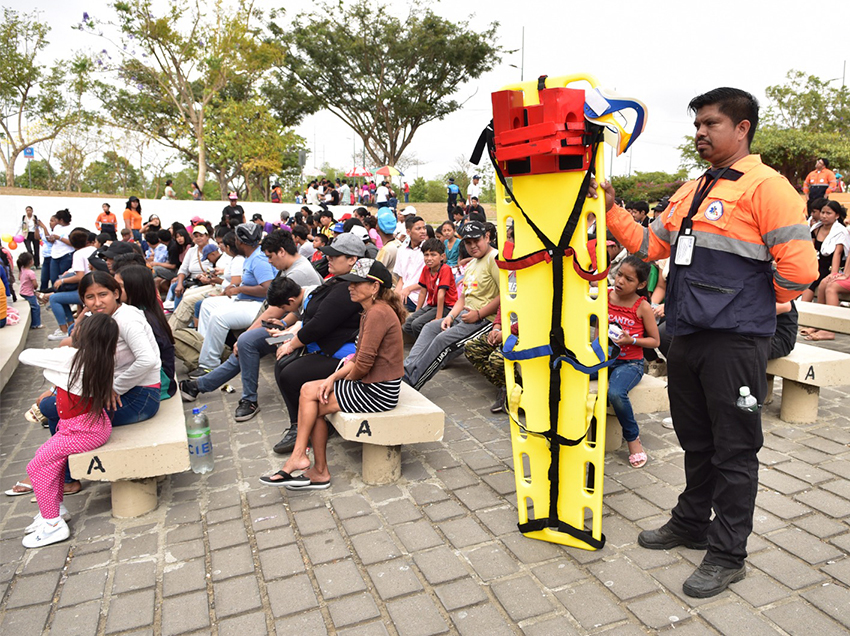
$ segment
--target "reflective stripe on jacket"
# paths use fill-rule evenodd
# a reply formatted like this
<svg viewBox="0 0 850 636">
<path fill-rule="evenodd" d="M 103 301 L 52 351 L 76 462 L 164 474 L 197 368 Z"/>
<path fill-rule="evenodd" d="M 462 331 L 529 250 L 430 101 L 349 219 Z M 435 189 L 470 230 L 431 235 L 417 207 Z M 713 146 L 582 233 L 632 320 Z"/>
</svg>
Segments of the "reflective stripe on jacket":
<svg viewBox="0 0 850 636">
<path fill-rule="evenodd" d="M 671 197 L 668 208 L 646 228 L 640 227 L 624 209 L 614 206 L 607 214 L 607 224 L 617 239 L 631 252 L 644 259 L 655 260 L 671 256 L 666 298 L 668 334 L 684 335 L 704 330 L 719 330 L 755 336 L 772 336 L 775 330 L 775 303 L 789 301 L 799 296 L 817 276 L 817 259 L 805 219 L 805 204 L 784 177 L 762 163 L 759 155 L 748 155 L 730 167 L 743 174 L 736 180 L 723 179 L 713 187 L 693 218 L 693 234 L 696 240 L 691 265 L 686 267 L 675 266 L 675 245 L 681 223 L 687 215 L 699 180 L 687 182 Z"/>
</svg>

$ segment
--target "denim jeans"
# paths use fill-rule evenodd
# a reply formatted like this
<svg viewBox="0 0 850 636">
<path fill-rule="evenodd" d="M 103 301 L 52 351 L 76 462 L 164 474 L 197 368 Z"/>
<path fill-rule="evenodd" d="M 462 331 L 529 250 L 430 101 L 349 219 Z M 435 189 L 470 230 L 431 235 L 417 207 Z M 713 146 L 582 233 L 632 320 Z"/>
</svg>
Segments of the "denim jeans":
<svg viewBox="0 0 850 636">
<path fill-rule="evenodd" d="M 160 403 L 160 388 L 137 386 L 121 396 L 122 405 L 115 411 L 110 413 L 111 417 L 111 423 L 113 427 L 131 424 L 151 419 L 157 413 Z M 47 420 L 51 436 L 55 433 L 59 418 L 55 394 L 43 399 L 39 404 L 39 408 Z M 66 483 L 73 481 L 69 471 L 66 467 Z"/>
<path fill-rule="evenodd" d="M 50 277 L 52 258 L 48 255 L 43 257 L 42 265 L 39 292 L 46 292 L 50 285 Z"/>
<path fill-rule="evenodd" d="M 31 327 L 33 328 L 37 327 L 41 325 L 41 311 L 40 306 L 37 299 L 35 295 L 31 296 L 24 296 L 23 297 L 29 304 L 31 308 Z"/>
<path fill-rule="evenodd" d="M 73 253 L 69 253 L 57 258 L 51 258 L 49 279 L 51 284 L 55 283 L 56 280 L 71 267 L 73 260 Z"/>
<path fill-rule="evenodd" d="M 76 291 L 67 291 L 63 292 L 57 292 L 50 295 L 49 303 L 52 311 L 57 321 L 60 326 L 71 324 L 74 322 L 74 316 L 71 310 L 71 305 L 76 304 L 81 304 L 79 293 Z"/>
<path fill-rule="evenodd" d="M 267 344 L 268 332 L 263 328 L 257 328 L 245 332 L 238 337 L 237 348 L 238 355 L 232 355 L 223 363 L 210 372 L 197 380 L 197 386 L 200 392 L 206 393 L 214 390 L 241 373 L 242 377 L 242 399 L 257 403 L 257 392 L 258 388 L 260 359 L 264 356 L 276 352 L 276 346 Z"/>
<path fill-rule="evenodd" d="M 638 360 L 617 360 L 609 367 L 608 378 L 608 402 L 614 410 L 623 430 L 623 436 L 627 442 L 633 441 L 639 437 L 639 428 L 635 418 L 628 394 L 640 381 L 644 372 L 644 362 L 642 358 Z"/>
</svg>

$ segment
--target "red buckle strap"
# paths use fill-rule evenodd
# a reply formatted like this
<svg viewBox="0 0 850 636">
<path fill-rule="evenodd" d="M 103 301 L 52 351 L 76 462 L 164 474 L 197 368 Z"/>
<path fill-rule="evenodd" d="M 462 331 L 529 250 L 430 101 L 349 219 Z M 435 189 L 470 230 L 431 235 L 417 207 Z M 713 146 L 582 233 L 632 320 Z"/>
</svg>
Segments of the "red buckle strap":
<svg viewBox="0 0 850 636">
<path fill-rule="evenodd" d="M 498 268 L 503 270 L 514 271 L 527 268 L 542 262 L 551 262 L 553 257 L 547 250 L 541 250 L 524 257 L 516 259 L 509 258 L 513 252 L 514 243 L 505 243 L 504 252 L 508 258 L 495 260 Z M 563 251 L 564 257 L 572 256 L 573 267 L 577 274 L 583 279 L 589 281 L 599 281 L 606 277 L 608 273 L 608 268 L 601 272 L 595 273 L 583 269 L 575 257 L 576 255 L 574 249 L 570 247 Z M 595 254 L 592 250 L 590 253 L 592 270 L 596 268 L 596 259 Z"/>
</svg>

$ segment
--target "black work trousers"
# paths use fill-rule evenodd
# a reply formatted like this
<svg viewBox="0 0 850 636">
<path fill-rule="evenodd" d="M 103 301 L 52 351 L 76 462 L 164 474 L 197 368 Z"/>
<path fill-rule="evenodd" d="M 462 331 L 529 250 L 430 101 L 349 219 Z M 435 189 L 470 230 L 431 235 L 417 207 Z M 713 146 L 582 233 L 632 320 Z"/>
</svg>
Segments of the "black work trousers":
<svg viewBox="0 0 850 636">
<path fill-rule="evenodd" d="M 319 353 L 313 353 L 300 356 L 285 357 L 277 361 L 275 368 L 275 378 L 289 412 L 291 424 L 297 424 L 299 399 L 302 386 L 308 382 L 316 380 L 324 380 L 335 372 L 341 360 Z"/>
<path fill-rule="evenodd" d="M 674 428 L 685 454 L 686 487 L 672 512 L 671 526 L 674 531 L 697 540 L 707 538 L 709 547 L 704 561 L 720 566 L 734 568 L 741 567 L 747 555 L 746 544 L 752 530 L 754 509 L 758 485 L 758 453 L 763 443 L 761 413 L 743 411 L 736 406 L 740 387 L 748 386 L 761 405 L 767 392 L 766 368 L 771 338 L 745 336 L 726 332 L 704 331 L 673 338 L 668 354 L 669 397 Z M 711 519 L 712 508 L 716 517 Z"/>
<path fill-rule="evenodd" d="M 28 232 L 25 238 L 24 243 L 26 251 L 34 256 L 34 267 L 40 267 L 40 260 L 39 256 L 40 244 L 39 240 L 36 236 L 35 232 Z"/>
</svg>

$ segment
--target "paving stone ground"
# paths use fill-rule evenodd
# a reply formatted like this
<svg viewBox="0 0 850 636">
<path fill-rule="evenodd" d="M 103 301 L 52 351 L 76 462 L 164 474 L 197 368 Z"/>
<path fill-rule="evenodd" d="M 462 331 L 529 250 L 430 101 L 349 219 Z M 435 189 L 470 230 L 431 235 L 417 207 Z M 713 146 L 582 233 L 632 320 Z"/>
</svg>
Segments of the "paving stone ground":
<svg viewBox="0 0 850 636">
<path fill-rule="evenodd" d="M 671 430 L 662 427 L 663 412 L 641 417 L 642 438 L 651 458 L 642 471 L 629 468 L 625 447 L 606 456 L 603 529 L 609 541 L 601 551 L 587 551 L 531 540 L 519 534 L 507 417 L 488 412 L 495 390 L 462 359 L 453 363 L 422 391 L 447 412 L 445 440 L 403 449 L 403 478 L 393 486 L 369 487 L 360 480 L 360 448 L 336 437 L 328 444 L 333 485 L 328 491 L 296 494 L 259 484 L 258 476 L 277 470 L 282 460 L 271 451 L 289 420 L 273 381 L 271 360 L 262 364 L 261 411 L 252 421 L 236 423 L 232 416 L 239 394 L 214 393 L 203 396 L 213 428 L 215 471 L 205 477 L 186 472 L 161 482 L 158 509 L 138 519 L 112 519 L 109 484 L 86 483 L 82 494 L 65 499 L 72 516 L 70 541 L 30 552 L 20 545 L 22 532 L 38 509 L 29 497 L 0 497 L 0 633 L 21 636 L 32 634 L 240 634 L 515 634 L 847 634 L 850 623 L 850 384 L 822 390 L 818 422 L 797 427 L 778 420 L 779 399 L 765 409 L 761 480 L 746 579 L 711 600 L 690 599 L 681 592 L 682 583 L 703 555 L 687 549 L 648 552 L 635 543 L 639 530 L 662 525 L 683 484 L 682 453 Z M 11 488 L 46 435 L 44 428 L 26 423 L 22 415 L 45 385 L 36 370 L 19 366 L 0 401 L 0 486 Z M 29 346 L 44 346 L 50 328 L 31 334 Z M 825 345 L 850 352 L 850 337 Z"/>
</svg>

